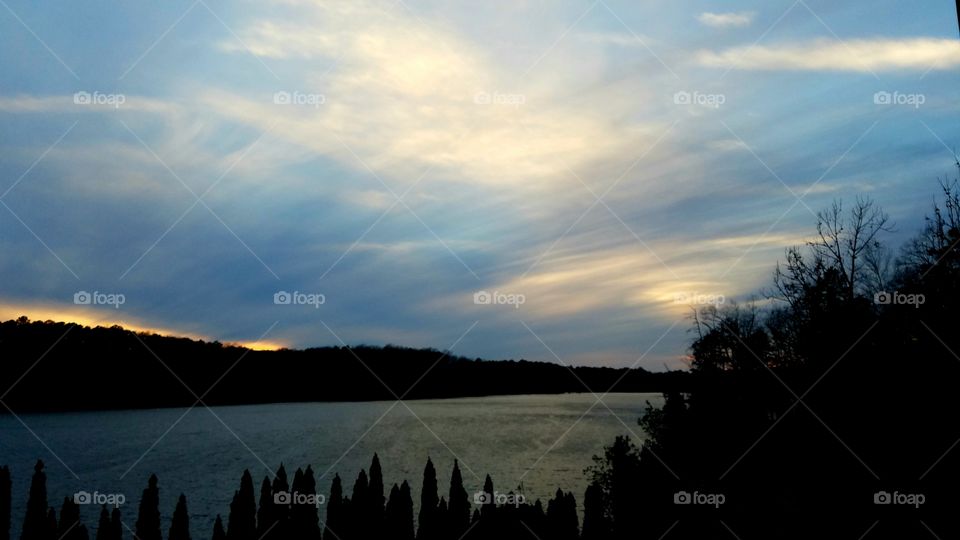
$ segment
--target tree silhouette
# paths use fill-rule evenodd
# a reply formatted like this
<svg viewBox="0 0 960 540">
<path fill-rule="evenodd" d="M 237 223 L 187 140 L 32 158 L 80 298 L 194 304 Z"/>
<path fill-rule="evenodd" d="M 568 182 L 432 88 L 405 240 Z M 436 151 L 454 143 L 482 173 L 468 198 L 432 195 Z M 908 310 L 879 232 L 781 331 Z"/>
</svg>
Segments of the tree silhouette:
<svg viewBox="0 0 960 540">
<path fill-rule="evenodd" d="M 56 526 L 56 520 L 54 516 L 52 527 L 48 514 L 48 509 L 52 512 L 48 505 L 46 485 L 46 476 L 43 471 L 44 465 L 42 460 L 38 460 L 35 465 L 21 534 L 21 540 L 55 540 Z"/>
<path fill-rule="evenodd" d="M 171 525 L 168 536 L 168 540 L 191 540 L 189 529 L 189 517 L 185 495 L 181 493 L 174 511 Z"/>
<path fill-rule="evenodd" d="M 212 536 L 212 540 L 226 540 L 226 533 L 225 533 L 221 517 L 219 514 L 217 514 L 213 530 Z"/>
<path fill-rule="evenodd" d="M 259 540 L 263 539 L 268 532 L 273 532 L 273 529 L 276 525 L 276 512 L 271 484 L 269 477 L 265 476 L 261 484 L 259 503 L 256 516 L 256 521 L 257 527 L 255 536 Z"/>
<path fill-rule="evenodd" d="M 491 517 L 496 513 L 495 498 L 495 491 L 493 481 L 488 473 L 485 477 L 483 489 L 483 505 L 480 509 L 481 517 Z"/>
<path fill-rule="evenodd" d="M 123 531 L 124 527 L 121 518 L 121 513 L 119 508 L 115 507 L 111 513 L 111 518 L 110 527 L 112 540 L 122 540 L 124 535 Z"/>
<path fill-rule="evenodd" d="M 548 502 L 547 511 L 546 515 L 549 529 L 548 537 L 557 540 L 577 540 L 579 533 L 579 525 L 575 499 L 572 493 L 565 493 L 558 488 L 554 498 Z"/>
<path fill-rule="evenodd" d="M 400 487 L 393 485 L 386 507 L 386 525 L 385 530 L 396 540 L 414 540 L 413 504 L 410 486 L 405 480 Z"/>
<path fill-rule="evenodd" d="M 641 451 L 630 441 L 629 437 L 618 436 L 612 445 L 606 448 L 602 457 L 594 456 L 595 465 L 587 470 L 592 482 L 596 487 L 594 501 L 601 502 L 604 506 L 603 510 L 593 507 L 594 515 L 601 514 L 609 517 L 613 526 L 613 538 L 626 538 L 635 532 L 638 521 L 638 512 L 641 507 L 637 485 L 641 485 Z"/>
<path fill-rule="evenodd" d="M 101 506 L 95 540 L 113 540 L 110 518 L 110 514 L 105 504 Z"/>
<path fill-rule="evenodd" d="M 375 453 L 372 459 L 370 470 L 366 505 L 365 520 L 368 524 L 368 534 L 372 537 L 381 537 L 384 533 L 383 526 L 385 507 L 384 486 L 381 466 L 378 455 Z"/>
<path fill-rule="evenodd" d="M 273 513 L 273 519 L 276 524 L 271 535 L 272 538 L 284 538 L 288 535 L 289 529 L 289 515 L 290 509 L 288 504 L 280 504 L 274 503 L 272 507 Z M 273 480 L 272 487 L 272 493 L 276 495 L 282 493 L 289 495 L 290 489 L 285 468 L 281 463 Z"/>
<path fill-rule="evenodd" d="M 349 518 L 345 513 L 347 510 L 344 503 L 342 481 L 338 473 L 335 475 L 332 481 L 330 495 L 327 502 L 326 517 L 323 534 L 323 540 L 346 540 L 342 535 L 346 533 L 346 528 L 344 525 Z"/>
<path fill-rule="evenodd" d="M 586 489 L 584 497 L 584 514 L 582 534 L 583 540 L 608 540 L 611 532 L 611 525 L 605 510 L 606 505 L 603 498 L 603 489 L 597 483 L 590 483 Z"/>
<path fill-rule="evenodd" d="M 135 535 L 137 540 L 162 540 L 159 506 L 159 496 L 158 479 L 156 475 L 152 474 L 149 479 L 147 488 L 143 490 L 141 499 L 139 504 L 138 515 L 135 526 Z"/>
<path fill-rule="evenodd" d="M 61 509 L 60 518 L 55 536 L 59 540 L 88 540 L 88 534 L 85 527 L 80 520 L 80 512 L 79 505 L 70 497 L 65 497 Z"/>
<path fill-rule="evenodd" d="M 244 470 L 240 483 L 240 489 L 235 494 L 230 506 L 230 511 L 227 528 L 227 540 L 256 540 L 256 503 L 252 478 L 249 470 Z"/>
<path fill-rule="evenodd" d="M 356 480 L 355 480 L 349 506 L 350 512 L 350 523 L 347 532 L 349 538 L 359 540 L 370 536 L 370 525 L 368 521 L 369 497 L 369 480 L 365 470 L 361 469 Z"/>
<path fill-rule="evenodd" d="M 460 538 L 470 526 L 470 505 L 467 493 L 463 485 L 463 481 L 460 469 L 457 461 L 455 458 L 453 467 L 448 495 L 449 498 L 447 523 L 448 525 L 448 536 L 454 538 Z"/>
<path fill-rule="evenodd" d="M 439 514 L 438 510 L 439 502 L 436 471 L 429 456 L 424 470 L 421 490 L 420 507 L 418 521 L 417 540 L 438 540 L 441 534 Z"/>
<path fill-rule="evenodd" d="M 290 515 L 290 531 L 292 536 L 306 540 L 318 540 L 322 534 L 319 527 L 319 519 L 317 507 L 312 502 L 316 497 L 316 490 L 314 476 L 312 469 L 309 465 L 305 471 L 299 468 L 295 471 L 292 487 L 292 494 L 299 498 L 291 504 Z"/>
<path fill-rule="evenodd" d="M 4 369 L 0 371 L 0 387 L 10 389 L 3 400 L 12 410 L 36 412 L 193 406 L 195 399 L 184 386 L 142 385 L 142 381 L 170 377 L 166 368 L 155 361 L 150 351 L 165 360 L 165 364 L 180 377 L 187 388 L 213 388 L 203 401 L 208 405 L 326 401 L 354 401 L 388 399 L 394 396 L 381 384 L 370 385 L 371 371 L 391 388 L 411 388 L 409 399 L 519 394 L 554 394 L 583 391 L 583 384 L 595 389 L 615 387 L 618 392 L 658 392 L 689 379 L 685 373 L 652 373 L 639 368 L 566 367 L 553 363 L 522 360 L 484 361 L 447 354 L 436 350 L 393 347 L 325 347 L 302 350 L 252 351 L 239 347 L 178 337 L 136 332 L 119 327 L 88 327 L 73 323 L 22 319 L 0 322 L 0 343 L 4 343 Z M 265 387 L 261 384 L 264 372 L 299 373 L 284 384 Z M 316 380 L 337 381 L 337 384 L 315 385 Z M 48 352 L 43 361 L 34 366 L 32 360 Z M 31 376 L 18 381 L 18 377 L 29 369 Z M 363 358 L 366 367 L 357 364 L 356 356 Z M 228 369 L 231 377 L 217 381 Z M 243 354 L 245 361 L 235 365 L 236 358 Z M 427 373 L 419 382 L 416 373 Z M 97 375 L 110 372 L 110 379 Z"/>
</svg>

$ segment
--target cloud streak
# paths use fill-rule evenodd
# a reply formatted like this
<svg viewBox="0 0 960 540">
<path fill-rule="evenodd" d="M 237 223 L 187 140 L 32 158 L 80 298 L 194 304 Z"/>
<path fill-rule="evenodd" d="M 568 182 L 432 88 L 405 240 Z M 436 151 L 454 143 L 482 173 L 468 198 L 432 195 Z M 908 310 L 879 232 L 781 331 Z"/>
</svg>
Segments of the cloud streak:
<svg viewBox="0 0 960 540">
<path fill-rule="evenodd" d="M 912 38 L 908 39 L 861 39 L 840 41 L 824 39 L 785 45 L 736 47 L 718 51 L 701 50 L 697 54 L 697 60 L 702 66 L 745 70 L 782 71 L 787 70 L 810 71 L 832 71 L 877 72 L 905 70 L 946 70 L 960 67 L 960 41 L 953 39 Z"/>
<path fill-rule="evenodd" d="M 703 12 L 697 18 L 700 23 L 708 27 L 721 28 L 741 28 L 751 25 L 755 17 L 755 12 L 731 12 L 723 13 Z"/>
</svg>

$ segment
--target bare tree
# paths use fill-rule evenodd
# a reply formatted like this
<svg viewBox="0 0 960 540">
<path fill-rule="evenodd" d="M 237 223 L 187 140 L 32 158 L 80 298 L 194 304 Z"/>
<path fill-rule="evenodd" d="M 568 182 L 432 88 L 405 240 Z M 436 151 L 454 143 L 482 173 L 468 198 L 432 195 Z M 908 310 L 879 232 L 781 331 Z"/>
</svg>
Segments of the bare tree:
<svg viewBox="0 0 960 540">
<path fill-rule="evenodd" d="M 925 275 L 938 264 L 943 264 L 944 259 L 952 259 L 952 253 L 960 242 L 960 187 L 957 180 L 949 181 L 945 179 L 940 182 L 943 202 L 933 202 L 933 215 L 926 218 L 926 225 L 922 233 L 910 240 L 903 250 L 898 265 L 901 271 L 917 270 Z M 960 159 L 955 163 L 960 172 Z"/>
<path fill-rule="evenodd" d="M 869 295 L 888 280 L 891 256 L 879 241 L 880 233 L 893 231 L 887 214 L 869 198 L 859 197 L 850 212 L 844 212 L 842 202 L 836 201 L 828 208 L 817 213 L 817 239 L 806 243 L 807 253 L 799 247 L 793 247 L 787 250 L 784 266 L 778 263 L 774 276 L 774 283 L 778 297 L 794 304 L 801 300 L 806 291 L 827 279 L 838 280 L 845 300 L 852 301 L 859 295 Z"/>
</svg>

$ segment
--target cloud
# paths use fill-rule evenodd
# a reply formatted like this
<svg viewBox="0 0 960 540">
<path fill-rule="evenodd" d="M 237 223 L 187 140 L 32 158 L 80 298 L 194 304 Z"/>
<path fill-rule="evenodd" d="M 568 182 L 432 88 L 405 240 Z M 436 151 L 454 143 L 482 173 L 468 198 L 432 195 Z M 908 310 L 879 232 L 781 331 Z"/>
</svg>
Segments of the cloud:
<svg viewBox="0 0 960 540">
<path fill-rule="evenodd" d="M 713 150 L 724 152 L 728 152 L 744 150 L 749 150 L 748 145 L 743 141 L 739 139 L 729 138 L 713 140 L 707 143 L 707 147 Z"/>
<path fill-rule="evenodd" d="M 914 38 L 910 39 L 863 39 L 842 41 L 819 39 L 804 43 L 773 46 L 736 47 L 717 52 L 705 50 L 697 53 L 699 64 L 710 67 L 729 67 L 745 70 L 794 70 L 871 72 L 905 70 L 951 69 L 960 66 L 960 41 L 953 39 Z"/>
<path fill-rule="evenodd" d="M 706 26 L 717 28 L 745 27 L 751 25 L 756 15 L 752 12 L 737 12 L 719 13 L 705 12 L 700 14 L 697 18 L 700 23 Z"/>
<path fill-rule="evenodd" d="M 625 47 L 641 47 L 648 45 L 655 41 L 650 36 L 625 33 L 607 32 L 603 33 L 599 32 L 582 32 L 577 35 L 578 39 L 584 42 L 605 45 L 609 45 Z"/>
<path fill-rule="evenodd" d="M 175 104 L 161 100 L 137 96 L 121 94 L 109 94 L 97 92 L 98 96 L 102 95 L 103 99 L 99 102 L 93 100 L 88 103 L 77 103 L 78 94 L 59 96 L 36 96 L 30 95 L 8 96 L 0 96 L 0 112 L 13 114 L 22 113 L 97 113 L 117 111 L 134 111 L 154 113 L 174 113 L 179 111 L 180 107 Z M 95 92 L 86 92 L 87 99 L 93 96 Z M 117 101 L 113 96 L 122 96 L 122 101 Z"/>
<path fill-rule="evenodd" d="M 287 139 L 361 170 L 387 171 L 394 177 L 416 178 L 430 167 L 446 173 L 444 178 L 458 182 L 525 189 L 575 183 L 566 167 L 579 171 L 588 164 L 607 160 L 653 141 L 664 129 L 623 123 L 627 107 L 635 107 L 635 102 L 596 99 L 571 106 L 562 86 L 542 76 L 519 79 L 500 61 L 461 36 L 402 14 L 389 16 L 374 9 L 362 19 L 333 5 L 321 9 L 309 3 L 296 20 L 258 21 L 238 31 L 253 53 L 276 59 L 330 58 L 336 66 L 321 62 L 303 72 L 302 91 L 323 92 L 327 101 L 320 107 L 278 107 L 269 101 L 237 96 L 208 94 L 203 101 L 225 118 L 266 128 L 278 121 L 276 132 Z M 236 43 L 224 42 L 222 50 L 236 50 Z"/>
<path fill-rule="evenodd" d="M 589 249 L 585 245 L 596 244 L 592 236 L 586 235 L 573 240 L 572 245 L 545 259 L 528 274 L 505 276 L 503 280 L 477 289 L 524 296 L 525 301 L 516 311 L 524 315 L 544 319 L 564 320 L 571 317 L 604 315 L 609 319 L 615 318 L 615 313 L 638 313 L 663 320 L 675 320 L 689 313 L 691 299 L 714 297 L 734 298 L 750 294 L 754 288 L 724 275 L 724 271 L 737 264 L 744 253 L 755 250 L 776 249 L 800 243 L 803 236 L 793 233 L 720 236 L 703 240 L 648 242 L 646 248 L 635 244 Z M 488 305 L 473 305 L 472 293 L 458 292 L 427 306 L 432 309 L 476 315 L 491 311 Z M 499 310 L 506 317 L 515 316 L 512 309 Z M 700 256 L 709 252 L 708 262 Z"/>
</svg>

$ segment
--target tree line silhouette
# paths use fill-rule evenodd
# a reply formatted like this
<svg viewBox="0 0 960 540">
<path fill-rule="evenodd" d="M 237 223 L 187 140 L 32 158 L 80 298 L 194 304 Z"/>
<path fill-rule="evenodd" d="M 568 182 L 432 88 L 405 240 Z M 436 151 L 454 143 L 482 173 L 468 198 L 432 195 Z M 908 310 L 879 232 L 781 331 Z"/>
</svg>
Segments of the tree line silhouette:
<svg viewBox="0 0 960 540">
<path fill-rule="evenodd" d="M 415 518 L 412 488 L 406 480 L 386 491 L 379 459 L 375 453 L 369 469 L 360 471 L 348 497 L 339 474 L 334 477 L 328 497 L 319 498 L 313 468 L 296 469 L 291 482 L 282 463 L 272 479 L 264 476 L 257 496 L 251 472 L 244 470 L 229 509 L 226 524 L 219 513 L 209 534 L 210 540 L 259 540 L 282 539 L 315 540 L 364 540 L 370 538 L 393 538 L 399 540 L 442 540 L 466 538 L 486 539 L 534 536 L 561 540 L 581 539 L 576 501 L 573 494 L 559 489 L 545 508 L 539 499 L 530 504 L 518 493 L 498 494 L 488 474 L 482 490 L 471 497 L 466 491 L 458 462 L 454 462 L 447 495 L 438 494 L 436 469 L 429 457 L 424 468 L 419 510 Z M 192 533 L 186 495 L 179 496 L 166 537 L 161 529 L 159 479 L 154 473 L 142 493 L 133 529 L 125 524 L 120 507 L 102 505 L 94 540 L 189 540 L 209 535 Z M 43 461 L 37 461 L 32 479 L 20 540 L 90 540 L 90 534 L 80 518 L 79 505 L 73 497 L 65 497 L 59 512 L 49 505 Z M 0 510 L 0 540 L 9 540 L 11 496 L 8 467 L 0 468 Z"/>
<path fill-rule="evenodd" d="M 391 346 L 324 347 L 301 350 L 255 351 L 220 343 L 134 332 L 118 326 L 91 328 L 72 323 L 30 321 L 25 317 L 0 323 L 0 347 L 4 352 L 0 365 L 0 387 L 10 388 L 3 400 L 15 412 L 176 407 L 190 407 L 200 398 L 208 405 L 327 401 L 357 401 L 436 398 L 521 394 L 551 394 L 584 391 L 584 384 L 597 391 L 634 392 L 664 391 L 684 383 L 685 372 L 654 373 L 641 369 L 598 367 L 566 367 L 552 363 L 521 360 L 487 361 L 462 357 L 433 349 L 413 349 Z M 263 385 L 263 373 L 297 373 L 279 385 Z"/>
</svg>

